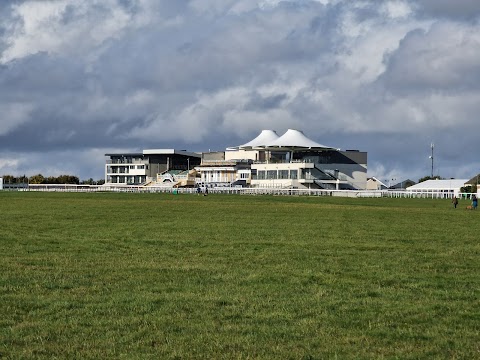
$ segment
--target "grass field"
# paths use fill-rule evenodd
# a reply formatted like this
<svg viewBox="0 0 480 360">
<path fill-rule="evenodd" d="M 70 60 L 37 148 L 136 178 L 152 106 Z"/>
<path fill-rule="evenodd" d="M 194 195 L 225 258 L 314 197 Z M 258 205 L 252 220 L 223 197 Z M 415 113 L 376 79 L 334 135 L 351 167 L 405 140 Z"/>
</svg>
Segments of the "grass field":
<svg viewBox="0 0 480 360">
<path fill-rule="evenodd" d="M 480 359 L 480 256 L 479 233 L 480 211 L 465 211 L 466 200 L 454 210 L 448 200 L 414 199 L 354 199 L 323 197 L 293 197 L 218 195 L 122 194 L 34 193 L 0 192 L 0 358 L 77 359 L 121 358 L 126 359 L 415 359 L 423 358 L 454 359 Z"/>
</svg>

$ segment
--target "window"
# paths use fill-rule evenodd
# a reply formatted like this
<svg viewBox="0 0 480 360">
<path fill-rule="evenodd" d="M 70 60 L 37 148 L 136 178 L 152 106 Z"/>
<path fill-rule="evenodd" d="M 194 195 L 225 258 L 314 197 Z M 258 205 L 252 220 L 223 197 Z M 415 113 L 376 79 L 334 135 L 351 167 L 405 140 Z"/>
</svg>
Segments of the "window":
<svg viewBox="0 0 480 360">
<path fill-rule="evenodd" d="M 277 177 L 277 171 L 275 170 L 267 170 L 267 179 L 276 179 Z"/>
<path fill-rule="evenodd" d="M 296 170 L 290 170 L 290 179 L 298 179 L 298 171 Z"/>
<path fill-rule="evenodd" d="M 257 179 L 260 180 L 264 180 L 265 178 L 265 171 L 258 171 L 257 174 Z"/>
<path fill-rule="evenodd" d="M 143 169 L 146 167 L 143 165 L 137 165 L 137 169 Z"/>
<path fill-rule="evenodd" d="M 281 179 L 288 179 L 288 170 L 279 170 L 278 174 L 278 178 Z"/>
</svg>

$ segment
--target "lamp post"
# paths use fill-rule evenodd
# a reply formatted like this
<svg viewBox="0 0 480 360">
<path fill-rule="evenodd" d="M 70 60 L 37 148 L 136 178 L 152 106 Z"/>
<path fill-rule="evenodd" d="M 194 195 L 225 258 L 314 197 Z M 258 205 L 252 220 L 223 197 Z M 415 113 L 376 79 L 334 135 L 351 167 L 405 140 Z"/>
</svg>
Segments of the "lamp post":
<svg viewBox="0 0 480 360">
<path fill-rule="evenodd" d="M 433 154 L 434 148 L 434 144 L 432 141 L 431 146 L 431 156 L 428 157 L 431 159 L 431 177 L 433 180 L 434 170 L 434 158 Z"/>
</svg>

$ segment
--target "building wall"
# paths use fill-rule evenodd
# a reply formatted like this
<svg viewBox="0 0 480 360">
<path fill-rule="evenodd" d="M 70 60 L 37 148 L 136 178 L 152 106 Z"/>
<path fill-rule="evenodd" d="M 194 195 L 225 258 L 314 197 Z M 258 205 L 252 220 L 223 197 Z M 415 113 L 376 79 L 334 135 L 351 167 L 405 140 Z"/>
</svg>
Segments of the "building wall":
<svg viewBox="0 0 480 360">
<path fill-rule="evenodd" d="M 266 151 L 252 150 L 228 150 L 226 151 L 225 152 L 225 160 L 250 159 L 249 160 L 257 161 L 261 161 L 262 162 L 267 160 L 267 158 Z"/>
<path fill-rule="evenodd" d="M 366 189 L 367 181 L 367 174 L 366 153 L 362 152 L 352 151 L 340 152 L 336 151 L 320 152 L 309 151 L 307 152 L 300 152 L 294 153 L 294 162 L 288 162 L 254 163 L 251 169 L 258 171 L 288 170 L 295 169 L 298 171 L 298 179 L 305 183 L 311 182 L 315 177 L 315 173 L 321 174 L 316 168 L 341 180 L 339 186 L 346 186 L 353 187 L 357 189 Z M 266 183 L 265 179 L 259 179 L 258 176 L 252 179 L 252 185 L 260 186 Z M 355 161 L 361 161 L 366 163 L 358 163 Z M 269 182 L 275 182 L 273 179 Z"/>
<path fill-rule="evenodd" d="M 254 186 L 280 187 L 285 186 L 292 186 L 294 181 L 298 183 L 299 178 L 305 180 L 305 173 L 314 167 L 314 163 L 295 162 L 297 163 L 256 163 L 252 164 L 252 173 L 257 174 L 252 177 L 251 184 Z"/>
<path fill-rule="evenodd" d="M 367 168 L 359 164 L 315 164 L 321 170 L 328 173 L 335 173 L 336 170 L 338 170 L 338 179 L 346 181 L 351 184 L 358 189 L 366 189 L 367 183 Z"/>
<path fill-rule="evenodd" d="M 107 162 L 105 169 L 105 183 L 135 184 L 144 183 L 149 178 L 156 178 L 158 173 L 162 173 L 168 170 L 184 170 L 191 169 L 200 164 L 200 156 L 195 154 L 191 155 L 185 154 L 170 153 L 162 154 L 148 154 L 148 155 L 137 153 L 139 154 L 106 154 L 111 157 Z"/>
<path fill-rule="evenodd" d="M 379 182 L 373 179 L 368 179 L 366 185 L 366 190 L 380 190 L 382 186 L 381 185 Z"/>
<path fill-rule="evenodd" d="M 219 160 L 226 160 L 225 157 L 225 152 L 221 151 L 217 151 L 215 152 L 208 152 L 202 153 L 201 161 L 202 160 L 210 161 Z"/>
<path fill-rule="evenodd" d="M 332 151 L 313 152 L 315 151 L 294 153 L 294 158 L 301 158 L 307 161 L 311 161 L 315 163 L 317 168 L 327 173 L 333 174 L 338 173 L 338 178 L 343 181 L 346 181 L 358 189 L 366 189 L 367 185 L 367 153 L 354 150 L 340 151 L 330 150 Z"/>
</svg>

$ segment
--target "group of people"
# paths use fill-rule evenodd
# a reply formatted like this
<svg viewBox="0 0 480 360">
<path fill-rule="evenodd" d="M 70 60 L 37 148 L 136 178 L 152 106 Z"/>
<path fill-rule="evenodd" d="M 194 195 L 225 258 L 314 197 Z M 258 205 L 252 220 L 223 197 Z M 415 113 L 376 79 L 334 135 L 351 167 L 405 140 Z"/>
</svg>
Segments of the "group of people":
<svg viewBox="0 0 480 360">
<path fill-rule="evenodd" d="M 202 194 L 202 189 L 199 185 L 197 188 L 197 195 L 198 195 Z M 205 196 L 209 195 L 208 194 L 208 189 L 206 186 L 203 191 L 203 194 Z"/>
<path fill-rule="evenodd" d="M 471 208 L 474 210 L 477 208 L 478 204 L 478 200 L 476 196 L 477 195 L 472 195 L 471 201 L 472 200 Z M 452 199 L 452 203 L 455 209 L 457 207 L 458 203 L 458 199 L 455 195 Z"/>
</svg>

